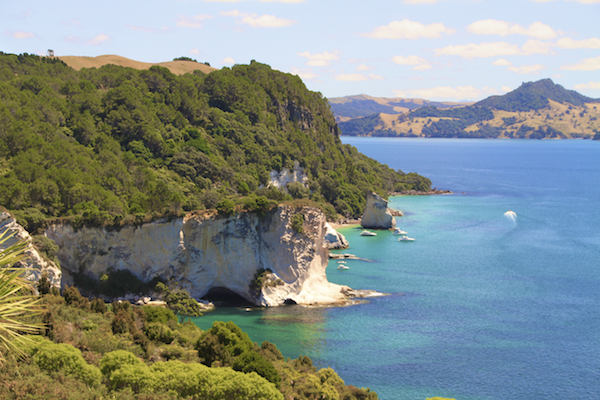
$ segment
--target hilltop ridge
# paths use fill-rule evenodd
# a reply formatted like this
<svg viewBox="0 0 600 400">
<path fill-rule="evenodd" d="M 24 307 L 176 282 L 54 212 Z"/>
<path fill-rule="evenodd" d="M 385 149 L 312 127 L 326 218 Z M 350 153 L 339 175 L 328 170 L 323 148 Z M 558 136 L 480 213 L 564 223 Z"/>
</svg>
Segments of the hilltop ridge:
<svg viewBox="0 0 600 400">
<path fill-rule="evenodd" d="M 117 66 L 128 67 L 140 70 L 147 70 L 156 65 L 167 68 L 172 74 L 180 75 L 198 70 L 206 74 L 218 70 L 206 64 L 193 61 L 183 60 L 175 60 L 166 62 L 154 63 L 149 63 L 132 60 L 128 58 L 116 55 L 101 55 L 96 57 L 74 56 L 59 56 L 58 58 L 70 67 L 78 71 L 83 68 L 99 68 L 105 65 L 111 64 Z"/>
<path fill-rule="evenodd" d="M 600 100 L 590 98 L 556 84 L 551 79 L 544 79 L 539 81 L 523 83 L 520 87 L 502 96 L 492 96 L 473 104 L 460 107 L 442 107 L 428 104 L 403 113 L 376 112 L 364 116 L 346 119 L 339 124 L 342 135 L 357 136 L 422 137 L 469 138 L 600 138 Z M 332 106 L 332 110 L 336 113 L 336 107 Z"/>
</svg>

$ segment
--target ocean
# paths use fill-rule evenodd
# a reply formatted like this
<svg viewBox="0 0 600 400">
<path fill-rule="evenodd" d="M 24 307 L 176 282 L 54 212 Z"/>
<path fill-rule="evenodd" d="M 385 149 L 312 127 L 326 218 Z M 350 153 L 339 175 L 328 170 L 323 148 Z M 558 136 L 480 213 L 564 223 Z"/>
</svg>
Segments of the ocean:
<svg viewBox="0 0 600 400">
<path fill-rule="evenodd" d="M 254 310 L 226 308 L 193 320 L 203 329 L 208 329 L 214 320 L 233 320 L 257 342 L 273 341 L 287 358 L 308 355 L 317 367 L 333 367 L 347 384 L 374 389 L 382 400 L 422 400 L 436 396 L 465 400 L 554 399 L 600 399 L 600 142 L 585 140 L 540 141 L 530 140 L 425 139 L 342 137 L 342 141 L 356 147 L 361 152 L 393 168 L 430 177 L 435 188 L 453 190 L 453 195 L 391 197 L 389 206 L 405 213 L 396 222 L 415 242 L 400 242 L 386 230 L 373 237 L 359 236 L 361 229 L 353 227 L 339 229 L 351 243 L 348 251 L 368 261 L 348 260 L 349 270 L 339 270 L 333 259 L 326 270 L 330 281 L 359 289 L 370 289 L 389 294 L 350 307 L 312 308 L 296 306 Z M 504 215 L 510 209 L 517 217 Z"/>
</svg>

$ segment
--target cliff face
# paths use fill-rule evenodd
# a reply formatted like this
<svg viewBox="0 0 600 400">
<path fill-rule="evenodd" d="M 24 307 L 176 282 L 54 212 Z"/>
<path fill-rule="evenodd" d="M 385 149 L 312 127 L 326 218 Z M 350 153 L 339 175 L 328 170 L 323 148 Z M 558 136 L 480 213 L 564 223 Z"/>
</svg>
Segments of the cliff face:
<svg viewBox="0 0 600 400">
<path fill-rule="evenodd" d="M 329 283 L 325 274 L 328 252 L 323 242 L 326 218 L 319 210 L 307 207 L 298 211 L 288 207 L 280 207 L 264 217 L 245 213 L 226 217 L 191 215 L 170 221 L 159 221 L 139 226 L 131 226 L 115 231 L 98 228 L 84 228 L 76 231 L 69 225 L 53 225 L 46 231 L 46 235 L 55 241 L 61 248 L 57 254 L 65 273 L 64 286 L 74 273 L 82 273 L 97 279 L 99 275 L 110 268 L 127 269 L 146 282 L 157 276 L 167 280 L 173 278 L 194 297 L 199 298 L 207 294 L 211 288 L 227 288 L 256 305 L 275 306 L 291 301 L 301 304 L 316 304 L 333 303 L 344 300 L 345 287 Z M 249 286 L 260 268 L 272 270 L 267 281 L 273 283 L 262 288 L 257 296 Z M 290 218 L 296 211 L 304 215 L 304 233 L 295 232 L 291 227 Z"/>
<path fill-rule="evenodd" d="M 32 239 L 28 232 L 20 225 L 16 221 L 10 214 L 3 212 L 0 215 L 0 233 L 4 233 L 8 236 L 12 235 L 10 238 L 0 245 L 0 249 L 5 249 L 22 240 L 29 242 L 28 246 L 24 253 L 24 257 L 20 263 L 22 267 L 28 269 L 25 278 L 36 283 L 44 274 L 48 278 L 52 286 L 60 287 L 62 274 L 61 270 L 51 261 L 44 259 L 31 244 Z"/>
<path fill-rule="evenodd" d="M 367 196 L 367 202 L 363 216 L 360 224 L 365 228 L 378 229 L 393 229 L 397 225 L 388 206 L 388 201 L 375 193 L 371 192 Z"/>
</svg>

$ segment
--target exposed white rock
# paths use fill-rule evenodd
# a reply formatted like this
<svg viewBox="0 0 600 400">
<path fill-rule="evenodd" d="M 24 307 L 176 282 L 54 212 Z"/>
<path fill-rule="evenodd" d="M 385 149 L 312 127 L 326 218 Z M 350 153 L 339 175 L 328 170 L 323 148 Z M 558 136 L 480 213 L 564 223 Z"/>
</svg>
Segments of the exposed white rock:
<svg viewBox="0 0 600 400">
<path fill-rule="evenodd" d="M 367 196 L 367 202 L 364 213 L 361 220 L 361 224 L 364 228 L 375 229 L 394 229 L 396 225 L 396 222 L 388 206 L 388 201 L 384 199 L 374 192 L 370 192 Z"/>
<path fill-rule="evenodd" d="M 0 245 L 0 250 L 5 249 L 22 240 L 26 240 L 29 244 L 24 253 L 24 258 L 20 263 L 27 271 L 25 278 L 33 282 L 37 282 L 45 274 L 52 286 L 60 287 L 62 273 L 60 269 L 56 266 L 54 262 L 44 259 L 31 244 L 32 239 L 28 232 L 20 225 L 16 221 L 7 211 L 0 214 L 0 233 L 6 233 L 6 235 L 12 235 L 12 237 Z"/>
<path fill-rule="evenodd" d="M 344 235 L 339 232 L 332 227 L 329 223 L 325 223 L 325 229 L 324 242 L 326 246 L 330 249 L 345 249 L 349 248 L 349 244 Z"/>
<path fill-rule="evenodd" d="M 288 193 L 287 184 L 293 182 L 300 182 L 306 187 L 308 182 L 308 178 L 304 171 L 300 166 L 298 161 L 294 161 L 294 168 L 291 172 L 288 168 L 282 168 L 281 173 L 274 170 L 270 172 L 270 178 L 269 185 L 273 186 L 282 190 Z"/>
<path fill-rule="evenodd" d="M 148 281 L 157 276 L 167 279 L 174 278 L 195 298 L 204 297 L 212 287 L 227 288 L 254 304 L 266 306 L 276 306 L 291 301 L 301 304 L 320 304 L 341 302 L 346 298 L 342 292 L 349 288 L 328 282 L 325 272 L 328 259 L 328 250 L 324 243 L 325 217 L 319 209 L 305 207 L 298 211 L 288 207 L 280 207 L 261 218 L 254 214 L 244 213 L 227 217 L 200 215 L 190 215 L 170 221 L 159 221 L 138 226 L 128 226 L 116 231 L 99 228 L 81 228 L 76 231 L 69 225 L 53 225 L 45 233 L 61 247 L 57 255 L 65 274 L 64 285 L 73 273 L 84 273 L 96 278 L 110 268 L 127 269 L 142 280 Z M 256 298 L 249 285 L 260 268 L 272 270 L 271 282 L 281 279 L 282 285 L 264 287 Z M 295 212 L 304 214 L 304 233 L 295 232 L 292 228 L 290 219 Z"/>
</svg>

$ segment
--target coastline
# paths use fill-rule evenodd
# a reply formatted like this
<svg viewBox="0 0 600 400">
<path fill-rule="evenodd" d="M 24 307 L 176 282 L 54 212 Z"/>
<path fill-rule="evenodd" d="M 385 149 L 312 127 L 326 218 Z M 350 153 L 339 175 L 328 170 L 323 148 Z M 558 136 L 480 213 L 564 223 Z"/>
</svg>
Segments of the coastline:
<svg viewBox="0 0 600 400">
<path fill-rule="evenodd" d="M 395 196 L 416 195 L 420 196 L 431 195 L 446 195 L 455 193 L 449 190 L 439 190 L 436 188 L 433 189 L 429 191 L 426 191 L 410 190 L 398 192 L 391 192 L 387 194 L 390 196 Z"/>
</svg>

